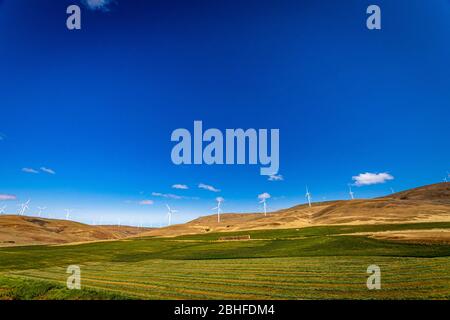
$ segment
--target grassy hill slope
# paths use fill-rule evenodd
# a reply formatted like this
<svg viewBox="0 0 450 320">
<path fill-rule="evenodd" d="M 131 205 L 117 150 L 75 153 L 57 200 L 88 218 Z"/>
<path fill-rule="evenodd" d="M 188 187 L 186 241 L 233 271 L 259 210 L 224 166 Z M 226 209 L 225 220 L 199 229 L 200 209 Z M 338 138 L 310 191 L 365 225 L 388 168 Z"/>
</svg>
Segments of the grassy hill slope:
<svg viewBox="0 0 450 320">
<path fill-rule="evenodd" d="M 130 236 L 139 234 L 150 229 L 144 229 L 132 227 L 102 226 L 93 226 L 71 221 L 12 215 L 0 215 L 0 246 L 22 245 L 45 244 L 57 244 L 92 241 L 115 239 L 119 239 Z"/>
<path fill-rule="evenodd" d="M 306 205 L 301 205 L 275 212 L 268 213 L 266 217 L 262 213 L 244 214 L 221 214 L 221 223 L 217 223 L 217 215 L 201 217 L 187 223 L 154 230 L 145 233 L 151 236 L 175 236 L 185 234 L 193 234 L 213 232 L 268 229 L 301 228 L 311 226 L 349 224 L 379 224 L 425 222 L 450 221 L 450 183 L 440 183 L 409 190 L 378 199 L 362 199 L 322 202 L 313 204 L 311 208 Z"/>
</svg>

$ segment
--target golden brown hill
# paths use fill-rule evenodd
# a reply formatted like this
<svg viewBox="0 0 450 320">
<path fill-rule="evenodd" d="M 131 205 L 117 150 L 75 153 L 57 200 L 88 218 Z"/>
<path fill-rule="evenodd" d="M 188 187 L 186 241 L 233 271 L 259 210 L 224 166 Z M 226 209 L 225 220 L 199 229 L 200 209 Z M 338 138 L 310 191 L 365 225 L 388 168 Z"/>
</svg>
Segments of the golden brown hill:
<svg viewBox="0 0 450 320">
<path fill-rule="evenodd" d="M 24 245 L 47 244 L 57 244 L 115 239 L 119 239 L 139 234 L 150 229 L 143 229 L 134 227 L 120 226 L 92 226 L 72 221 L 48 219 L 34 217 L 11 215 L 0 215 L 0 246 Z"/>
<path fill-rule="evenodd" d="M 426 222 L 450 221 L 450 183 L 440 183 L 405 191 L 382 198 L 372 199 L 364 199 L 316 203 L 310 208 L 306 205 L 301 205 L 271 213 L 266 216 L 261 213 L 237 214 L 221 214 L 221 223 L 217 223 L 217 215 L 212 215 L 198 218 L 187 223 L 154 230 L 145 233 L 145 235 L 158 236 L 171 236 L 213 232 L 284 228 L 299 228 L 309 226 L 343 224 L 372 224 Z"/>
<path fill-rule="evenodd" d="M 414 200 L 425 201 L 440 202 L 450 204 L 450 183 L 439 183 L 417 188 L 416 188 L 393 194 L 383 198 L 391 198 L 403 200 Z"/>
<path fill-rule="evenodd" d="M 390 195 L 386 197 L 374 199 L 360 199 L 348 201 L 333 201 L 316 203 L 310 208 L 306 205 L 301 205 L 269 213 L 265 217 L 263 213 L 236 214 L 230 213 L 221 215 L 221 222 L 217 224 L 217 215 L 212 215 L 198 218 L 187 223 L 158 229 L 145 229 L 122 226 L 92 226 L 70 221 L 38 218 L 22 216 L 0 215 L 0 246 L 38 244 L 57 244 L 83 242 L 125 238 L 132 236 L 173 236 L 185 234 L 264 229 L 299 228 L 310 226 L 342 224 L 373 224 L 450 221 L 450 183 L 441 183 L 408 190 Z"/>
</svg>

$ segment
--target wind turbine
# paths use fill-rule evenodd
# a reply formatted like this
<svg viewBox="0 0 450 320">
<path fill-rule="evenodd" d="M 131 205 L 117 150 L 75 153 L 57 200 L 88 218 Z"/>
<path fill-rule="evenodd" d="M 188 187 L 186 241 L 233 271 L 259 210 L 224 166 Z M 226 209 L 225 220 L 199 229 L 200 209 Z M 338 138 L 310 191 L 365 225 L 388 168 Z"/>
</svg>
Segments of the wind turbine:
<svg viewBox="0 0 450 320">
<path fill-rule="evenodd" d="M 39 217 L 41 217 L 42 211 L 46 209 L 46 207 L 37 207 L 39 211 L 38 214 Z"/>
<path fill-rule="evenodd" d="M 394 194 L 395 192 L 393 188 L 391 186 L 390 191 L 391 189 L 391 194 Z"/>
<path fill-rule="evenodd" d="M 352 190 L 351 185 L 349 185 L 349 193 L 351 200 L 354 200 L 354 192 Z"/>
<path fill-rule="evenodd" d="M 28 201 L 19 205 L 21 208 L 19 210 L 19 215 L 24 215 L 25 211 L 28 209 L 29 209 L 28 203 L 29 205 L 30 201 L 29 199 Z"/>
<path fill-rule="evenodd" d="M 267 209 L 266 198 L 264 198 L 258 203 L 262 203 L 263 204 L 264 212 L 265 217 L 267 214 Z"/>
<path fill-rule="evenodd" d="M 4 205 L 4 206 L 0 208 L 0 214 L 4 214 L 7 206 L 8 205 Z"/>
<path fill-rule="evenodd" d="M 217 202 L 217 206 L 211 209 L 212 210 L 216 210 L 217 208 L 217 222 L 220 223 L 221 204 L 224 200 L 225 199 L 221 197 L 217 197 L 216 200 Z"/>
<path fill-rule="evenodd" d="M 305 196 L 307 199 L 309 207 L 311 207 L 311 195 L 308 189 L 308 186 L 306 186 L 306 192 Z"/>
<path fill-rule="evenodd" d="M 171 220 L 172 214 L 178 212 L 177 210 L 174 210 L 169 207 L 170 206 L 166 204 L 166 206 L 168 209 L 168 214 L 167 212 L 168 218 L 168 226 L 172 225 L 171 224 Z"/>
<path fill-rule="evenodd" d="M 73 209 L 64 209 L 66 212 L 66 220 L 69 220 L 70 216 L 71 212 L 72 214 Z"/>
<path fill-rule="evenodd" d="M 267 213 L 267 206 L 266 201 L 272 196 L 269 193 L 265 192 L 259 195 L 258 194 L 258 199 L 260 199 L 259 203 L 261 204 L 261 203 L 263 204 L 264 214 L 266 217 Z"/>
</svg>

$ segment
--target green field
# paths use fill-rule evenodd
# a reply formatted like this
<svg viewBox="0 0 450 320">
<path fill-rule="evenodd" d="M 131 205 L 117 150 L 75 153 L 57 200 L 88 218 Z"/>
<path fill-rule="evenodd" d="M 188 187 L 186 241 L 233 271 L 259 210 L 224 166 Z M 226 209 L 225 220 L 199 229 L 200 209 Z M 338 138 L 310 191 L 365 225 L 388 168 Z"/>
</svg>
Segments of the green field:
<svg viewBox="0 0 450 320">
<path fill-rule="evenodd" d="M 347 234 L 368 231 L 450 228 L 450 223 L 422 223 L 398 225 L 315 227 L 310 228 L 227 233 L 227 235 L 251 235 L 251 241 L 217 241 L 222 234 L 210 234 L 169 238 L 142 238 L 138 239 L 63 246 L 38 246 L 6 248 L 0 249 L 0 299 L 237 299 L 450 299 L 450 245 L 401 243 L 377 240 Z M 82 290 L 69 290 L 64 288 L 67 277 L 66 268 L 72 264 L 80 265 L 82 274 Z M 379 265 L 382 275 L 382 290 L 367 290 L 367 267 L 373 264 Z"/>
</svg>

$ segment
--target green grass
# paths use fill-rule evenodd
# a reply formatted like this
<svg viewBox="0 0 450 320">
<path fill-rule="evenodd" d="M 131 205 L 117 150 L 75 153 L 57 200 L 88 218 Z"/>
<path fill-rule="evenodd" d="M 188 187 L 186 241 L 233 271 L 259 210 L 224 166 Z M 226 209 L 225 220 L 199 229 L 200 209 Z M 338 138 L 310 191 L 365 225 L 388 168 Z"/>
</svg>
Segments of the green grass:
<svg viewBox="0 0 450 320">
<path fill-rule="evenodd" d="M 0 298 L 31 299 L 109 299 L 120 298 L 175 299 L 179 298 L 194 299 L 307 299 L 311 298 L 328 299 L 332 298 L 389 299 L 395 298 L 408 299 L 428 298 L 433 299 L 450 299 L 450 245 L 413 244 L 376 240 L 360 236 L 342 235 L 357 232 L 442 228 L 450 228 L 450 223 L 423 223 L 417 224 L 362 226 L 340 226 L 297 229 L 233 232 L 226 235 L 251 234 L 252 241 L 216 241 L 222 234 L 210 234 L 161 239 L 151 238 L 62 246 L 41 246 L 0 248 Z M 86 290 L 76 291 L 67 290 L 63 287 L 67 278 L 66 269 L 69 264 L 81 265 L 82 273 L 82 287 Z M 382 291 L 369 291 L 366 287 L 366 268 L 371 264 L 378 264 L 382 270 Z"/>
<path fill-rule="evenodd" d="M 89 263 L 81 266 L 82 274 L 82 287 L 97 291 L 107 291 L 132 298 L 149 299 L 324 299 L 443 299 L 450 299 L 450 258 L 425 258 L 361 257 L 299 257 L 293 258 L 229 259 L 221 260 L 167 260 L 155 259 L 132 263 Z M 66 279 L 65 266 L 42 269 L 22 270 L 10 274 L 25 280 L 55 283 L 64 283 Z M 366 287 L 366 268 L 372 264 L 378 264 L 382 271 L 382 291 L 369 291 Z"/>
<path fill-rule="evenodd" d="M 296 229 L 284 229 L 262 230 L 230 232 L 225 233 L 228 236 L 250 235 L 252 239 L 277 239 L 314 236 L 326 236 L 350 233 L 369 232 L 388 231 L 417 230 L 421 230 L 437 228 L 450 228 L 450 222 L 433 222 L 429 223 L 419 223 L 397 224 L 362 225 L 352 225 L 330 226 L 309 227 Z M 196 240 L 216 240 L 224 234 L 222 233 L 207 233 L 209 234 L 192 235 L 180 236 L 175 239 Z"/>
<path fill-rule="evenodd" d="M 104 290 L 94 290 L 90 289 L 74 290 L 70 290 L 66 288 L 57 281 L 46 281 L 31 279 L 28 277 L 10 277 L 0 276 L 0 300 L 69 300 L 105 300 L 130 299 L 125 295 L 108 292 Z"/>
</svg>

